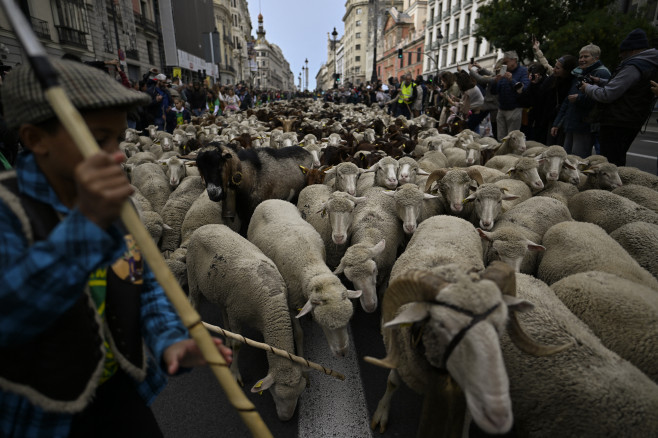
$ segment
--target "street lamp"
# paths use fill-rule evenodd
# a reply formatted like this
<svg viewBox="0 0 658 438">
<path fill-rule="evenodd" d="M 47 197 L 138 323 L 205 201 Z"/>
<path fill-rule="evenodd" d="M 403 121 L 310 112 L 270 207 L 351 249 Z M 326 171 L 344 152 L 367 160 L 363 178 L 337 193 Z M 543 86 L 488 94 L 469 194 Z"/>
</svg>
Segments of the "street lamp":
<svg viewBox="0 0 658 438">
<path fill-rule="evenodd" d="M 336 77 L 337 70 L 336 72 L 337 66 L 336 68 L 337 63 L 336 56 L 336 38 L 338 34 L 335 27 L 334 27 L 333 31 L 331 34 L 333 38 L 333 44 L 334 64 L 334 88 L 338 87 L 337 86 L 337 81 L 336 83 L 337 75 Z"/>
<path fill-rule="evenodd" d="M 299 85 L 298 87 L 301 92 L 302 82 L 302 73 L 300 72 L 298 77 L 299 81 Z"/>
<path fill-rule="evenodd" d="M 374 17 L 373 22 L 373 27 L 374 27 L 373 31 L 374 35 L 373 50 L 373 64 L 372 68 L 371 81 L 373 85 L 373 90 L 376 83 L 377 83 L 378 77 L 376 69 L 377 67 L 377 40 L 378 18 L 378 4 L 377 0 L 369 0 L 373 5 L 372 9 L 374 9 L 372 13 Z"/>
<path fill-rule="evenodd" d="M 305 91 L 308 91 L 308 84 L 309 80 L 308 75 L 308 60 L 306 57 L 305 62 Z"/>
</svg>

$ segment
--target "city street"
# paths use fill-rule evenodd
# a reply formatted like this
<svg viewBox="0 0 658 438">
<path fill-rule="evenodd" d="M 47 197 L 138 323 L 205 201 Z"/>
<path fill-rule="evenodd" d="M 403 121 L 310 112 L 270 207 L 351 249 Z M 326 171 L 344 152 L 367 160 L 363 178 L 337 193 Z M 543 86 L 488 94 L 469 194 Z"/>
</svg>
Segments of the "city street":
<svg viewBox="0 0 658 438">
<path fill-rule="evenodd" d="M 638 134 L 627 155 L 627 165 L 632 166 L 653 174 L 657 174 L 658 138 L 658 123 L 655 118 L 658 118 L 658 112 L 654 112 L 651 117 L 645 133 Z"/>
</svg>

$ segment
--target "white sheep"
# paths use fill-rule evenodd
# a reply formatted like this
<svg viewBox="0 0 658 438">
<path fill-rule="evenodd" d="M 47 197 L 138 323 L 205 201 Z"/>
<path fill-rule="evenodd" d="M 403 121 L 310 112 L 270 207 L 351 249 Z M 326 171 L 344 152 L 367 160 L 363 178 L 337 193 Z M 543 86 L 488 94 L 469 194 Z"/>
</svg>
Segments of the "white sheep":
<svg viewBox="0 0 658 438">
<path fill-rule="evenodd" d="M 384 187 L 388 189 L 395 189 L 398 185 L 397 172 L 398 174 L 399 164 L 395 158 L 389 157 L 384 157 L 365 171 L 366 175 L 368 173 L 374 172 L 374 179 L 373 186 L 380 187 Z M 357 191 L 357 195 L 362 196 L 358 189 Z M 367 187 L 362 187 L 364 192 Z"/>
<path fill-rule="evenodd" d="M 443 211 L 465 218 L 470 219 L 473 209 L 473 205 L 463 202 L 477 186 L 483 183 L 482 178 L 478 171 L 469 167 L 468 169 L 440 169 L 432 172 L 426 181 L 425 188 L 425 193 L 431 193 L 438 189 L 438 191 L 442 196 L 442 201 L 444 204 Z"/>
<path fill-rule="evenodd" d="M 569 203 L 569 199 L 579 193 L 578 188 L 574 185 L 566 182 L 560 181 L 551 181 L 545 185 L 544 189 L 536 193 L 535 196 L 540 196 L 549 197 L 558 200 L 566 205 Z"/>
<path fill-rule="evenodd" d="M 542 243 L 546 248 L 538 268 L 537 277 L 550 285 L 572 274 L 594 270 L 611 273 L 623 278 L 637 282 L 658 291 L 658 280 L 642 267 L 611 237 L 600 227 L 594 224 L 572 221 L 559 223 L 550 228 L 544 236 Z"/>
<path fill-rule="evenodd" d="M 440 151 L 436 150 L 431 150 L 424 153 L 418 161 L 419 167 L 426 172 L 432 172 L 432 171 L 448 167 L 448 160 L 444 153 Z"/>
<path fill-rule="evenodd" d="M 510 131 L 507 136 L 503 138 L 499 148 L 496 150 L 495 155 L 499 155 L 512 154 L 521 155 L 526 149 L 526 139 L 525 134 L 518 130 Z"/>
<path fill-rule="evenodd" d="M 597 224 L 607 232 L 610 233 L 625 224 L 632 222 L 640 221 L 649 223 L 658 224 L 658 213 L 641 206 L 631 200 L 608 191 L 591 189 L 580 193 L 570 198 L 568 206 L 572 216 L 575 220 Z"/>
<path fill-rule="evenodd" d="M 187 247 L 187 241 L 195 230 L 204 225 L 211 224 L 224 224 L 238 233 L 241 225 L 237 217 L 232 220 L 228 219 L 224 220 L 222 213 L 221 204 L 213 201 L 209 199 L 207 191 L 203 191 L 193 203 L 185 214 L 181 227 L 181 247 Z"/>
<path fill-rule="evenodd" d="M 346 251 L 334 273 L 338 274 L 342 273 L 363 293 L 360 300 L 363 309 L 367 312 L 373 312 L 377 309 L 378 297 L 378 288 L 380 293 L 386 288 L 391 267 L 395 261 L 399 248 L 403 246 L 404 242 L 402 227 L 395 210 L 395 202 L 393 198 L 384 194 L 384 189 L 380 187 L 372 187 L 364 193 L 365 200 L 355 207 L 352 231 L 351 245 Z"/>
<path fill-rule="evenodd" d="M 420 175 L 422 176 L 427 175 L 430 173 L 424 170 L 419 167 L 419 163 L 414 159 L 410 157 L 403 157 L 398 160 L 399 168 L 397 174 L 398 183 L 401 185 L 403 184 L 410 183 L 417 184 L 417 176 Z"/>
<path fill-rule="evenodd" d="M 314 184 L 304 188 L 300 193 L 297 204 L 301 217 L 312 225 L 321 236 L 325 246 L 327 266 L 331 269 L 335 269 L 349 244 L 354 209 L 357 204 L 366 199 L 354 197 L 344 192 L 338 191 L 332 192 L 331 188 L 322 184 Z"/>
<path fill-rule="evenodd" d="M 658 247 L 658 225 L 644 222 L 631 222 L 618 228 L 609 235 L 614 239 L 645 269 L 658 279 L 658 265 L 657 261 Z"/>
<path fill-rule="evenodd" d="M 221 308 L 223 322 L 227 330 L 239 333 L 246 327 L 254 328 L 262 333 L 265 343 L 286 351 L 294 352 L 294 338 L 288 305 L 286 284 L 274 263 L 254 245 L 226 226 L 213 224 L 200 227 L 191 236 L 187 252 L 188 278 L 191 302 L 196 307 L 201 295 L 211 303 Z M 250 391 L 255 392 L 270 389 L 280 421 L 288 421 L 294 414 L 298 399 L 307 384 L 299 365 L 268 352 L 267 356 L 269 367 L 267 376 L 256 383 Z M 234 344 L 231 371 L 238 382 L 242 383 L 238 362 L 239 350 Z"/>
<path fill-rule="evenodd" d="M 590 271 L 572 275 L 552 284 L 551 288 L 564 304 L 589 327 L 605 346 L 636 366 L 654 381 L 658 383 L 658 360 L 656 347 L 658 340 L 658 304 L 655 290 L 609 273 L 597 271 Z"/>
<path fill-rule="evenodd" d="M 635 184 L 626 184 L 615 189 L 611 192 L 629 199 L 646 208 L 658 213 L 658 191 L 652 189 L 648 187 Z"/>
<path fill-rule="evenodd" d="M 472 202 L 474 206 L 473 211 L 473 215 L 470 219 L 472 223 L 477 224 L 485 230 L 491 230 L 499 216 L 503 211 L 503 201 L 515 200 L 521 197 L 515 194 L 506 192 L 500 187 L 495 184 L 486 183 L 477 187 L 476 190 L 464 199 L 463 203 Z"/>
<path fill-rule="evenodd" d="M 182 224 L 186 214 L 193 203 L 205 189 L 200 177 L 189 177 L 184 180 L 169 197 L 161 213 L 163 220 L 170 228 L 163 231 L 162 239 L 160 245 L 160 250 L 167 256 L 178 248 L 181 242 L 181 232 Z"/>
<path fill-rule="evenodd" d="M 337 190 L 345 192 L 353 196 L 356 195 L 357 182 L 364 170 L 359 168 L 354 164 L 345 162 L 332 167 L 325 171 L 325 179 L 324 184 L 332 188 L 332 192 Z"/>
<path fill-rule="evenodd" d="M 160 164 L 152 163 L 144 163 L 133 168 L 131 172 L 131 181 L 134 186 L 137 187 L 144 197 L 148 199 L 154 211 L 162 215 L 162 210 L 171 192 L 171 189 L 163 168 Z"/>
<path fill-rule="evenodd" d="M 501 335 L 501 345 L 510 385 L 510 394 L 514 408 L 515 428 L 520 435 L 541 438 L 570 437 L 645 437 L 654 436 L 658 427 L 658 386 L 634 366 L 603 346 L 601 342 L 581 320 L 570 312 L 550 288 L 542 282 L 528 275 L 516 274 L 517 298 L 528 300 L 534 304 L 533 311 L 517 314 L 520 322 L 528 334 L 542 343 L 555 344 L 572 342 L 571 348 L 555 355 L 539 357 L 519 351 L 506 334 Z"/>
<path fill-rule="evenodd" d="M 622 166 L 617 168 L 618 173 L 623 184 L 636 184 L 648 187 L 654 190 L 658 190 L 658 176 L 652 174 L 633 167 Z"/>
<path fill-rule="evenodd" d="M 351 299 L 360 297 L 361 291 L 348 291 L 326 265 L 324 244 L 318 232 L 307 222 L 302 219 L 295 205 L 283 200 L 265 200 L 256 207 L 248 229 L 248 239 L 275 263 L 286 283 L 288 290 L 289 308 L 301 310 L 296 318 L 312 313 L 314 319 L 322 328 L 332 351 L 335 355 L 342 356 L 346 355 L 349 345 L 347 326 L 353 313 Z M 301 327 L 296 323 L 297 333 L 301 333 Z M 296 345 L 302 345 L 298 340 Z"/>
<path fill-rule="evenodd" d="M 588 176 L 585 181 L 580 183 L 578 187 L 580 191 L 595 189 L 609 190 L 613 190 L 618 187 L 622 186 L 622 181 L 619 175 L 617 166 L 611 163 L 599 163 L 601 164 L 591 165 L 586 169 L 581 172 Z"/>
<path fill-rule="evenodd" d="M 481 237 L 488 242 L 483 245 L 485 260 L 487 264 L 496 259 L 500 259 L 509 264 L 518 272 L 535 274 L 537 266 L 537 252 L 544 249 L 541 245 L 542 238 L 548 229 L 557 223 L 573 220 L 566 205 L 557 200 L 546 197 L 533 197 L 515 206 L 503 214 L 493 229 L 493 233 L 488 233 L 483 230 L 479 230 Z"/>
<path fill-rule="evenodd" d="M 443 204 L 439 201 L 436 196 L 425 193 L 416 184 L 408 183 L 401 186 L 395 191 L 385 191 L 383 193 L 394 198 L 397 215 L 402 222 L 403 231 L 407 234 L 413 234 L 419 223 L 428 218 L 443 213 L 442 208 Z"/>
</svg>

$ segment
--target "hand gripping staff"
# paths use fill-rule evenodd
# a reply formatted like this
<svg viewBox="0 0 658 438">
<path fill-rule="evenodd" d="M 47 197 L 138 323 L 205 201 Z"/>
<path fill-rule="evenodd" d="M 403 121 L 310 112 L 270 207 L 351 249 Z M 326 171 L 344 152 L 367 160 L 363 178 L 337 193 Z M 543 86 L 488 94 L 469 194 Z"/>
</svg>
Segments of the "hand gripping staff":
<svg viewBox="0 0 658 438">
<path fill-rule="evenodd" d="M 167 266 L 161 254 L 129 202 L 125 202 L 122 209 L 121 219 L 140 247 L 142 253 L 178 314 L 184 324 L 197 344 L 225 392 L 228 399 L 238 412 L 254 437 L 273 437 L 253 405 L 244 394 L 231 374 L 225 361 L 215 346 L 208 331 L 203 326 L 199 314 L 192 308 L 185 295 Z M 57 75 L 46 55 L 45 50 L 36 37 L 27 21 L 13 0 L 0 0 L 2 6 L 15 32 L 44 91 L 46 98 L 60 121 L 71 136 L 84 157 L 89 157 L 100 150 L 92 135 L 80 114 L 70 101 L 59 83 Z"/>
</svg>

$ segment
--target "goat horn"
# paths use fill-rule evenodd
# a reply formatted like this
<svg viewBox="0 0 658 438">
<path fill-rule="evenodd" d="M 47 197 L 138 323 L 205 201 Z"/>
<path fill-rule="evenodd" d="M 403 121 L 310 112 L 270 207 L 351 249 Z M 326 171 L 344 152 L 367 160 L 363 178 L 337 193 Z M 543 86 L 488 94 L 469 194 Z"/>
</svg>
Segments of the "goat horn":
<svg viewBox="0 0 658 438">
<path fill-rule="evenodd" d="M 399 309 L 403 305 L 412 302 L 433 302 L 439 291 L 448 283 L 438 276 L 426 271 L 416 270 L 412 270 L 395 279 L 388 288 L 384 296 L 382 303 L 382 325 L 392 320 Z M 398 367 L 400 353 L 399 352 L 399 347 L 392 334 L 388 333 L 385 337 L 387 356 L 382 359 L 377 359 L 370 357 L 364 358 L 367 362 L 382 367 L 394 369 Z M 388 330 L 398 330 L 394 328 Z"/>
<path fill-rule="evenodd" d="M 440 180 L 447 174 L 448 170 L 446 169 L 437 169 L 430 173 L 425 185 L 425 193 L 430 193 L 430 189 L 433 183 Z"/>
</svg>

